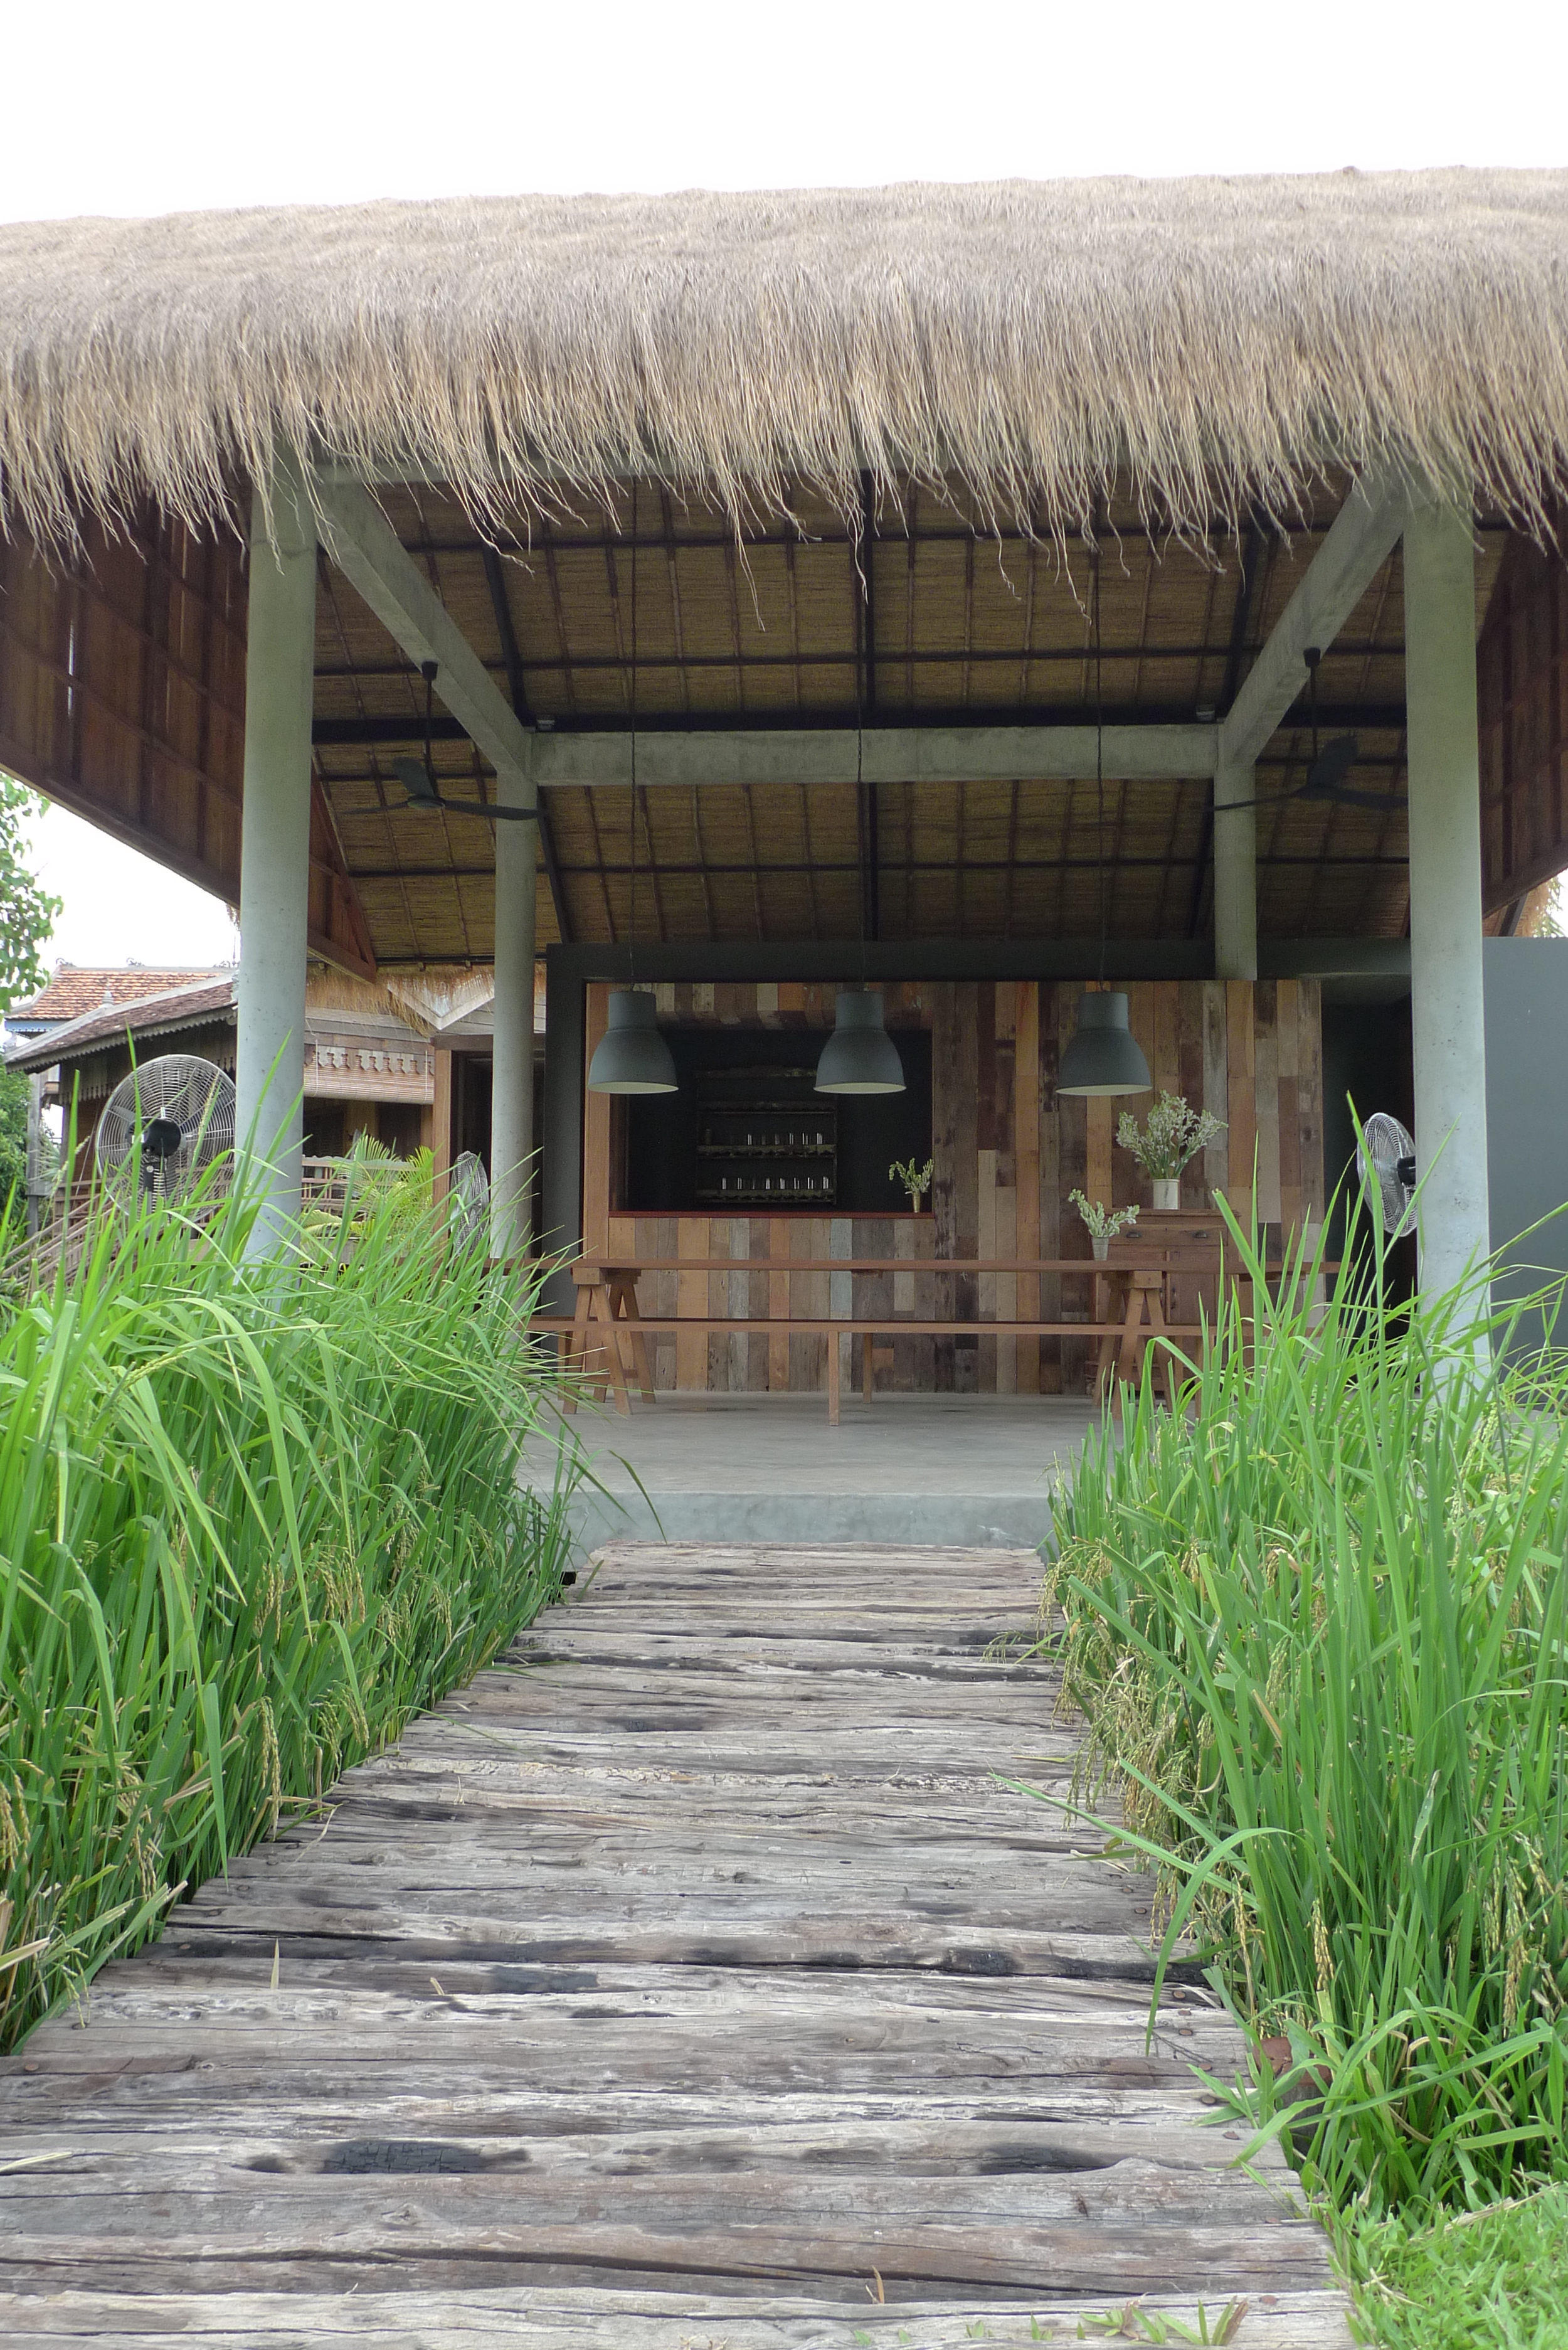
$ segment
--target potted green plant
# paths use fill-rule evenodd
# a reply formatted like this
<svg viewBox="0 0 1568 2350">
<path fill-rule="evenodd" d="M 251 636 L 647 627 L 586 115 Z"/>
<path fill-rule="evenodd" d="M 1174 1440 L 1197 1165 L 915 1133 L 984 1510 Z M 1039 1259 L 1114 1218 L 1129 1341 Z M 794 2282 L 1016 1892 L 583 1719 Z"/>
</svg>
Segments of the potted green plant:
<svg viewBox="0 0 1568 2350">
<path fill-rule="evenodd" d="M 1131 1154 L 1152 1185 L 1154 1209 L 1158 1211 L 1176 1210 L 1179 1204 L 1179 1178 L 1188 1162 L 1225 1130 L 1225 1123 L 1206 1111 L 1196 1110 L 1181 1097 L 1162 1091 L 1149 1111 L 1142 1128 L 1130 1112 L 1123 1112 L 1117 1128 L 1117 1142 Z"/>
<path fill-rule="evenodd" d="M 921 1198 L 930 1187 L 934 1171 L 934 1159 L 929 1159 L 923 1167 L 918 1167 L 912 1157 L 909 1162 L 893 1161 L 888 1170 L 889 1180 L 898 1180 L 909 1194 L 912 1212 L 919 1213 Z"/>
<path fill-rule="evenodd" d="M 1113 1212 L 1098 1201 L 1088 1200 L 1081 1190 L 1075 1189 L 1069 1195 L 1071 1203 L 1075 1205 L 1090 1236 L 1093 1257 L 1097 1262 L 1106 1262 L 1111 1241 L 1136 1225 L 1140 1208 L 1135 1204 Z"/>
</svg>

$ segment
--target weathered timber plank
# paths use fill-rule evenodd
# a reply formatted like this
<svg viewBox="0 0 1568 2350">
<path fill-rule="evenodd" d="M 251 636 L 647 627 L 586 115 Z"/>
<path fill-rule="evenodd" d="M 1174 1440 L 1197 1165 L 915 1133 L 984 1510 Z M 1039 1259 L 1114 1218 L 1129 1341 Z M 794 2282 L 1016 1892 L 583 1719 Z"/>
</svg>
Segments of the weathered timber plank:
<svg viewBox="0 0 1568 2350">
<path fill-rule="evenodd" d="M 1132 2156 L 1168 2170 L 1223 2172 L 1234 2159 L 1245 2133 L 1192 2130 L 1190 2103 L 1164 2112 L 1036 2117 L 1008 2103 L 987 2123 L 964 2104 L 924 2097 L 852 2101 L 809 2121 L 794 2109 L 813 2100 L 772 2100 L 702 2099 L 683 2092 L 676 2110 L 648 2127 L 644 2099 L 620 2100 L 627 2126 L 609 2126 L 606 2101 L 514 2095 L 501 2116 L 506 2127 L 478 2126 L 495 2118 L 477 2099 L 466 2098 L 438 2135 L 417 2103 L 406 2096 L 365 2116 L 358 2107 L 342 2120 L 259 2099 L 249 2103 L 241 2131 L 223 2131 L 221 2116 L 158 2116 L 152 2126 L 134 2133 L 71 2116 L 72 2159 L 81 2178 L 191 2184 L 232 2169 L 332 2177 L 351 2164 L 365 2175 L 507 2173 L 542 2168 L 564 2178 L 586 2172 L 604 2177 L 832 2169 L 836 2176 L 1033 2178 L 1105 2170 Z M 1284 2159 L 1272 2147 L 1251 2167 L 1284 2180 Z M 34 2185 L 47 2185 L 42 2165 L 30 2175 Z"/>
<path fill-rule="evenodd" d="M 586 2350 L 613 2342 L 616 2350 L 701 2350 L 722 2342 L 725 2350 L 845 2350 L 846 2323 L 843 2309 L 796 2297 L 748 2301 L 675 2293 L 500 2288 L 472 2291 L 338 2293 L 197 2293 L 178 2297 L 69 2291 L 45 2298 L 0 2293 L 0 2321 L 8 2340 L 49 2341 L 59 2350 L 121 2350 L 170 2337 L 226 2350 L 265 2343 L 270 2350 L 303 2350 L 349 2339 L 364 2350 L 487 2350 L 504 2341 L 524 2350 Z M 1344 2298 L 1331 2292 L 1258 2296 L 1246 2311 L 1245 2350 L 1340 2350 L 1350 2342 Z M 1024 2304 L 984 2303 L 985 2338 L 993 2350 L 1023 2350 L 1026 2344 L 1081 2342 L 1086 2323 L 1106 2318 L 1107 2303 L 1103 2298 Z M 975 2338 L 976 2314 L 959 2304 L 905 2301 L 888 2306 L 862 2305 L 854 2321 L 856 2334 L 883 2350 L 916 2326 L 921 2350 L 957 2350 Z M 1199 2304 L 1159 2293 L 1144 2303 L 1151 2319 L 1179 2323 L 1189 2339 L 1199 2335 Z M 1220 2312 L 1210 2303 L 1203 2313 L 1211 2329 Z"/>
</svg>

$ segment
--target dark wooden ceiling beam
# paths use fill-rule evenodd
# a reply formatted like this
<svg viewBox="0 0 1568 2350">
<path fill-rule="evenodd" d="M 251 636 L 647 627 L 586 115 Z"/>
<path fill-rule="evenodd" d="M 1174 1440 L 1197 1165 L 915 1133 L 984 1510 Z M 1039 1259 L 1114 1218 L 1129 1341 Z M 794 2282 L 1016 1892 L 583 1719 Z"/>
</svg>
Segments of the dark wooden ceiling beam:
<svg viewBox="0 0 1568 2350">
<path fill-rule="evenodd" d="M 750 669 L 794 671 L 804 668 L 855 669 L 863 661 L 858 630 L 855 645 L 845 648 L 774 653 L 756 651 L 711 653 L 639 654 L 639 672 Z M 904 650 L 883 660 L 897 667 L 1070 666 L 1082 664 L 1082 646 L 1024 646 Z M 1102 665 L 1135 665 L 1148 661 L 1196 662 L 1216 659 L 1219 649 L 1210 643 L 1176 643 L 1103 647 Z M 519 671 L 535 673 L 618 673 L 626 665 L 617 654 L 563 653 L 519 658 Z M 317 667 L 317 679 L 394 679 L 415 684 L 418 673 L 406 662 L 386 661 Z M 1403 660 L 1400 645 L 1341 639 L 1324 652 L 1325 664 L 1346 658 Z M 484 665 L 498 675 L 510 675 L 509 663 L 495 660 Z"/>
<path fill-rule="evenodd" d="M 735 878 L 764 881 L 774 877 L 853 876 L 861 869 L 857 858 L 809 861 L 800 859 L 776 863 L 660 861 L 652 868 L 639 862 L 639 879 L 655 871 L 661 879 Z M 972 873 L 1057 873 L 1063 871 L 1098 872 L 1099 859 L 1088 857 L 964 859 L 962 870 Z M 1314 854 L 1271 853 L 1259 858 L 1260 867 L 1367 868 L 1407 869 L 1407 859 L 1396 855 L 1323 857 Z M 360 869 L 355 878 L 362 883 L 379 883 L 405 879 L 421 880 L 489 879 L 490 866 L 440 866 Z M 883 874 L 950 874 L 958 869 L 952 858 L 883 858 Z M 566 863 L 562 869 L 571 878 L 628 878 L 631 868 L 626 861 L 599 864 L 590 860 Z M 1164 871 L 1169 864 L 1188 866 L 1193 859 L 1179 853 L 1171 859 L 1164 856 L 1128 855 L 1118 860 L 1123 869 Z"/>
<path fill-rule="evenodd" d="M 891 727 L 1094 726 L 1094 706 L 1038 702 L 1022 710 L 999 706 L 883 708 L 867 733 Z M 854 709 L 844 711 L 747 712 L 742 725 L 732 712 L 639 714 L 638 733 L 773 732 L 786 728 L 839 730 L 857 723 Z M 422 738 L 422 718 L 396 716 L 315 719 L 312 742 L 318 748 L 368 748 L 417 744 Z M 1321 730 L 1404 733 L 1406 707 L 1402 701 L 1373 703 L 1322 703 L 1318 713 Z M 1106 705 L 1103 712 L 1106 727 L 1191 724 L 1195 716 L 1190 705 Z M 630 722 L 621 714 L 557 720 L 548 731 L 562 734 L 628 733 Z M 432 721 L 431 734 L 435 742 L 466 741 L 466 732 L 456 720 L 438 711 Z M 1305 722 L 1293 712 L 1282 725 L 1281 733 Z M 1361 764 L 1378 764 L 1370 754 Z"/>
</svg>

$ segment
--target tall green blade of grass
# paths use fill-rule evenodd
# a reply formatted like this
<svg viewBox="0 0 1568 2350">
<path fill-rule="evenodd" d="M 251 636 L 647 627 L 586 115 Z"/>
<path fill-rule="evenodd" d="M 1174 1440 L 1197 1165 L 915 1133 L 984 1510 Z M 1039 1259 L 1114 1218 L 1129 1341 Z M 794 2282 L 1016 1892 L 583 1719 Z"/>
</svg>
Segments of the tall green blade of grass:
<svg viewBox="0 0 1568 2350">
<path fill-rule="evenodd" d="M 16 1287 L 0 1326 L 0 2044 L 8 2044 L 108 1957 L 153 1932 L 180 1887 L 210 1874 L 481 1664 L 555 1592 L 565 1563 L 569 1474 L 549 1504 L 517 1488 L 515 1462 L 550 1383 L 524 1335 L 529 1299 L 474 1251 L 452 1248 L 425 1204 L 383 1179 L 359 1201 L 351 1231 L 306 1228 L 299 1252 L 254 1265 L 242 1257 L 251 1211 L 243 1200 L 197 1196 L 185 1214 L 98 1215 L 74 1271 L 64 1263 L 43 1292 Z"/>
</svg>

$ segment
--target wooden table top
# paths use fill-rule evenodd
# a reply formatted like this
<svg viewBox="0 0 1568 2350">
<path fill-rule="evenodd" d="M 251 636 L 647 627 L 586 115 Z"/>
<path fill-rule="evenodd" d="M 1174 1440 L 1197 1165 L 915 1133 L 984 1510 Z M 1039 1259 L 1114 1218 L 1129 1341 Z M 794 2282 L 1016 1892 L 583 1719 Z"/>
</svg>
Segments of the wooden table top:
<svg viewBox="0 0 1568 2350">
<path fill-rule="evenodd" d="M 1173 1268 L 1184 1271 L 1200 1270 L 1199 1258 L 1219 1265 L 1220 1249 L 1194 1243 L 1168 1243 L 1121 1254 L 1106 1261 L 1085 1258 L 1023 1259 L 788 1258 L 776 1257 L 630 1259 L 607 1256 L 593 1260 L 608 1272 L 640 1274 L 652 1272 L 786 1274 L 820 1272 L 865 1274 L 1091 1274 L 1129 1271 L 1140 1266 L 1165 1266 L 1177 1257 L 1185 1261 Z"/>
</svg>

